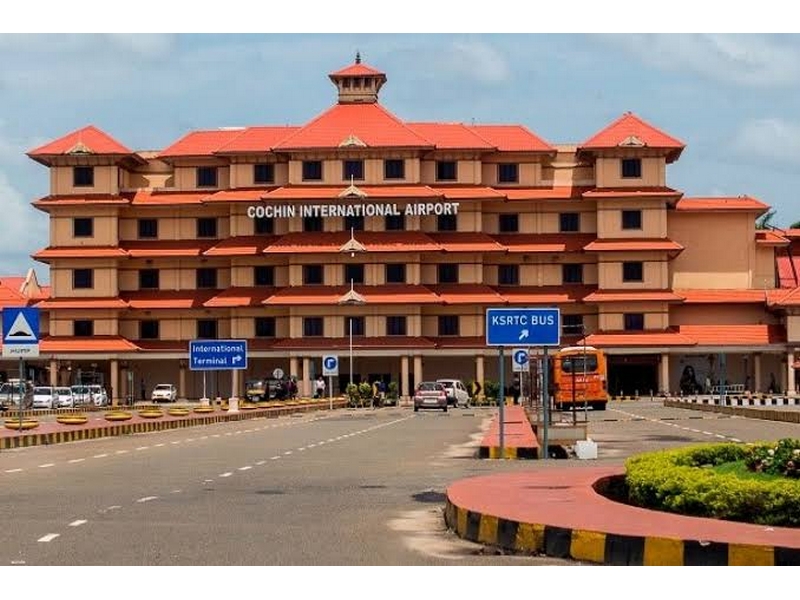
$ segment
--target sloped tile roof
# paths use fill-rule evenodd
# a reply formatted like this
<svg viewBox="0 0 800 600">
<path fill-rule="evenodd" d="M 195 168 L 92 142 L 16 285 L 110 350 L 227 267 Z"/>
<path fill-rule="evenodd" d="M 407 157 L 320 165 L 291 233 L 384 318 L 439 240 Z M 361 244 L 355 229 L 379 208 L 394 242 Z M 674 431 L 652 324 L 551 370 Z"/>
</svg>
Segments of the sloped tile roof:
<svg viewBox="0 0 800 600">
<path fill-rule="evenodd" d="M 682 325 L 677 328 L 680 334 L 694 339 L 697 345 L 704 346 L 734 346 L 780 344 L 786 342 L 786 331 L 782 325 L 757 324 L 747 325 Z"/>
<path fill-rule="evenodd" d="M 645 290 L 598 290 L 585 297 L 583 301 L 589 303 L 620 302 L 681 302 L 683 297 L 674 293 L 669 290 L 659 290 L 655 291 Z"/>
<path fill-rule="evenodd" d="M 556 151 L 549 144 L 522 125 L 472 125 L 467 127 L 486 140 L 500 151 L 505 152 L 552 152 Z"/>
<path fill-rule="evenodd" d="M 684 143 L 645 121 L 631 112 L 627 112 L 579 146 L 583 150 L 594 150 L 616 148 L 627 143 L 631 138 L 635 138 L 642 142 L 646 147 L 655 148 L 673 149 L 679 152 L 685 147 Z"/>
<path fill-rule="evenodd" d="M 768 211 L 769 206 L 750 196 L 742 196 L 738 197 L 685 197 L 679 200 L 676 204 L 676 211 L 682 211 L 714 212 L 741 211 L 761 213 Z"/>
<path fill-rule="evenodd" d="M 681 251 L 685 248 L 680 244 L 669 239 L 597 239 L 583 248 L 588 252 L 594 252 L 615 251 L 619 252 L 626 251 L 632 252 L 641 251 Z"/>
<path fill-rule="evenodd" d="M 734 304 L 753 303 L 758 304 L 767 302 L 768 294 L 762 289 L 676 289 L 673 291 L 684 299 L 684 304 Z"/>
<path fill-rule="evenodd" d="M 434 243 L 438 244 L 443 251 L 448 252 L 504 252 L 505 248 L 489 235 L 481 232 L 433 232 L 427 234 Z"/>
<path fill-rule="evenodd" d="M 697 344 L 693 337 L 679 332 L 674 328 L 662 331 L 618 332 L 596 332 L 586 337 L 586 344 L 597 347 L 643 347 L 666 346 L 693 346 Z"/>
<path fill-rule="evenodd" d="M 122 247 L 128 254 L 131 258 L 159 258 L 188 256 L 200 256 L 217 242 L 213 241 L 190 239 L 183 239 L 181 240 L 132 240 L 120 241 Z"/>
<path fill-rule="evenodd" d="M 139 349 L 136 345 L 122 336 L 95 336 L 89 337 L 49 336 L 43 338 L 40 343 L 40 349 L 41 353 L 74 352 L 98 353 L 113 352 L 132 352 Z"/>
<path fill-rule="evenodd" d="M 524 304 L 543 305 L 576 303 L 596 288 L 592 286 L 576 285 L 568 285 L 564 286 L 494 286 L 494 290 L 510 305 Z"/>
<path fill-rule="evenodd" d="M 433 143 L 437 149 L 447 150 L 452 149 L 462 149 L 495 150 L 494 146 L 485 139 L 461 123 L 410 122 L 406 122 L 406 126 L 423 138 Z"/>
<path fill-rule="evenodd" d="M 350 65 L 330 74 L 332 76 L 359 76 L 382 75 L 386 74 L 370 66 L 360 62 L 357 62 Z"/>
<path fill-rule="evenodd" d="M 243 133 L 244 128 L 236 129 L 198 130 L 188 133 L 159 153 L 157 158 L 172 158 L 196 156 L 207 156 L 211 155 Z"/>
<path fill-rule="evenodd" d="M 119 247 L 105 246 L 72 246 L 70 247 L 48 247 L 41 250 L 32 255 L 32 258 L 43 261 L 60 258 L 111 258 L 124 257 L 128 256 L 127 252 Z"/>
<path fill-rule="evenodd" d="M 274 294 L 277 289 L 273 287 L 231 287 L 214 295 L 213 297 L 205 301 L 203 305 L 208 308 L 244 307 L 249 306 L 261 306 L 265 300 Z"/>
<path fill-rule="evenodd" d="M 213 153 L 220 154 L 245 153 L 265 153 L 269 152 L 284 139 L 297 132 L 301 128 L 296 126 L 255 126 L 246 128 L 230 140 L 219 146 Z"/>
<path fill-rule="evenodd" d="M 583 193 L 584 198 L 604 199 L 627 198 L 662 198 L 666 197 L 675 198 L 681 198 L 682 192 L 666 187 L 651 187 L 649 188 L 600 188 L 588 190 Z"/>
<path fill-rule="evenodd" d="M 122 298 L 115 297 L 109 298 L 53 298 L 41 301 L 35 305 L 41 309 L 123 309 L 129 306 Z"/>
<path fill-rule="evenodd" d="M 271 235 L 255 235 L 251 236 L 239 236 L 227 238 L 222 240 L 203 252 L 204 256 L 254 256 L 262 254 L 266 248 L 279 239 L 279 236 Z"/>
<path fill-rule="evenodd" d="M 562 234 L 533 234 L 518 233 L 514 234 L 497 234 L 491 235 L 498 243 L 505 247 L 509 253 L 524 253 L 579 252 L 588 244 L 595 239 L 595 234 L 566 233 Z"/>
<path fill-rule="evenodd" d="M 29 151 L 26 155 L 33 157 L 56 155 L 66 155 L 72 153 L 106 155 L 129 155 L 133 152 L 106 133 L 94 126 L 90 125 L 67 134 L 48 143 Z"/>
</svg>

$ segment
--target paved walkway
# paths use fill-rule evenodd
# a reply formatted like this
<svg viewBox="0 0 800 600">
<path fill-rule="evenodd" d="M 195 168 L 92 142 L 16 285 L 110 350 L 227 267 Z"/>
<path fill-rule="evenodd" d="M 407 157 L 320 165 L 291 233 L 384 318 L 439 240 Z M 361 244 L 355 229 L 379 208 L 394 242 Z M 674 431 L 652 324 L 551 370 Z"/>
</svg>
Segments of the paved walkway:
<svg viewBox="0 0 800 600">
<path fill-rule="evenodd" d="M 524 553 L 532 553 L 606 564 L 659 565 L 800 565 L 800 529 L 772 527 L 677 515 L 634 507 L 612 501 L 594 491 L 593 484 L 604 478 L 624 474 L 623 466 L 596 466 L 590 467 L 542 468 L 525 472 L 486 476 L 456 481 L 447 490 L 446 520 L 459 536 L 481 543 Z"/>
<path fill-rule="evenodd" d="M 539 444 L 523 406 L 504 406 L 503 430 L 504 436 L 502 458 L 512 459 L 523 458 L 537 458 L 539 449 Z M 499 435 L 500 431 L 499 410 L 497 415 L 493 420 L 480 445 L 479 452 L 480 458 L 501 458 Z"/>
</svg>

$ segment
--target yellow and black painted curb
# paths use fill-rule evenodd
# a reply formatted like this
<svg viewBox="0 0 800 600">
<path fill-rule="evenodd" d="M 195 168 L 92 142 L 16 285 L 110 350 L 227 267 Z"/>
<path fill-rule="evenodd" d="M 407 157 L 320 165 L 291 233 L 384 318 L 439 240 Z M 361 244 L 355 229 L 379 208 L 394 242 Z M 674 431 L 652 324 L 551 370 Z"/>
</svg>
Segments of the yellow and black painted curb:
<svg viewBox="0 0 800 600">
<path fill-rule="evenodd" d="M 329 408 L 329 403 L 311 403 L 283 408 L 258 410 L 234 413 L 196 414 L 185 418 L 166 421 L 148 421 L 132 423 L 122 422 L 95 427 L 44 433 L 26 433 L 0 438 L 0 449 L 5 449 L 37 446 L 133 434 L 144 433 L 234 421 L 239 421 L 257 418 L 276 418 L 282 415 L 300 412 L 309 412 Z M 344 400 L 334 401 L 334 408 L 343 408 L 348 403 Z"/>
<path fill-rule="evenodd" d="M 746 545 L 644 536 L 633 536 L 559 527 L 543 524 L 528 524 L 482 514 L 455 506 L 448 498 L 445 510 L 445 522 L 460 537 L 476 543 L 497 547 L 520 554 L 541 555 L 609 565 L 662 566 L 797 566 L 800 562 L 800 549 L 769 546 Z"/>
<path fill-rule="evenodd" d="M 742 417 L 773 421 L 793 423 L 800 423 L 800 411 L 794 410 L 780 410 L 764 408 L 736 406 L 730 406 L 689 402 L 674 400 L 665 400 L 664 407 L 681 408 L 698 411 L 709 412 Z"/>
<path fill-rule="evenodd" d="M 482 459 L 500 459 L 500 458 L 513 460 L 520 459 L 536 459 L 538 456 L 538 449 L 534 447 L 524 447 L 504 446 L 501 456 L 500 446 L 495 446 L 481 445 L 479 448 L 478 457 Z"/>
</svg>

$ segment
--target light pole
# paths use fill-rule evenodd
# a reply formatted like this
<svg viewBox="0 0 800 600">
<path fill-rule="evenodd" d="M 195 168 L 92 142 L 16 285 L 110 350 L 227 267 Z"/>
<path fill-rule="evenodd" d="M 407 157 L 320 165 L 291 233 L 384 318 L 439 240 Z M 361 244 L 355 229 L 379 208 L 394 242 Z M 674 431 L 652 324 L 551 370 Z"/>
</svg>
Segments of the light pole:
<svg viewBox="0 0 800 600">
<path fill-rule="evenodd" d="M 350 290 L 338 300 L 338 305 L 359 306 L 367 303 L 364 297 L 354 291 L 354 282 L 351 277 L 350 284 Z M 353 384 L 354 370 L 353 332 L 353 317 L 351 314 L 348 318 L 349 342 L 349 384 Z"/>
</svg>

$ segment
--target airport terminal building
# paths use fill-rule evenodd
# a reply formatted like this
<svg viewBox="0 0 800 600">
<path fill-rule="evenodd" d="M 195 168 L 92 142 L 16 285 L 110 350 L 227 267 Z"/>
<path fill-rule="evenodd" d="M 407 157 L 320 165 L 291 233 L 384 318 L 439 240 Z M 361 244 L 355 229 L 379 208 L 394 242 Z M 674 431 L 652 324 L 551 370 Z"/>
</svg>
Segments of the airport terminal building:
<svg viewBox="0 0 800 600">
<path fill-rule="evenodd" d="M 482 381 L 498 377 L 497 350 L 485 345 L 484 316 L 488 307 L 559 307 L 564 345 L 585 342 L 608 351 L 611 393 L 677 392 L 688 366 L 699 380 L 724 378 L 754 391 L 795 390 L 795 345 L 800 346 L 800 266 L 792 252 L 800 231 L 756 230 L 755 222 L 769 207 L 750 196 L 693 198 L 668 186 L 667 171 L 683 152 L 684 143 L 629 112 L 575 144 L 550 143 L 519 124 L 474 124 L 404 121 L 379 103 L 386 75 L 356 59 L 355 63 L 329 75 L 335 104 L 305 124 L 192 131 L 160 151 L 134 151 L 96 127 L 84 127 L 27 153 L 49 170 L 50 194 L 32 203 L 49 218 L 50 243 L 32 257 L 49 266 L 49 289 L 29 292 L 23 301 L 42 308 L 41 357 L 34 362 L 45 381 L 71 384 L 77 371 L 100 373 L 115 401 L 149 392 L 156 383 L 175 383 L 181 398 L 199 398 L 202 376 L 188 367 L 188 344 L 194 339 L 246 339 L 250 350 L 247 371 L 217 372 L 210 381 L 213 394 L 240 395 L 245 378 L 266 376 L 278 367 L 298 379 L 301 392 L 310 393 L 324 354 L 340 356 L 339 390 L 349 379 L 396 381 L 405 396 L 417 381 L 445 377 Z"/>
</svg>

